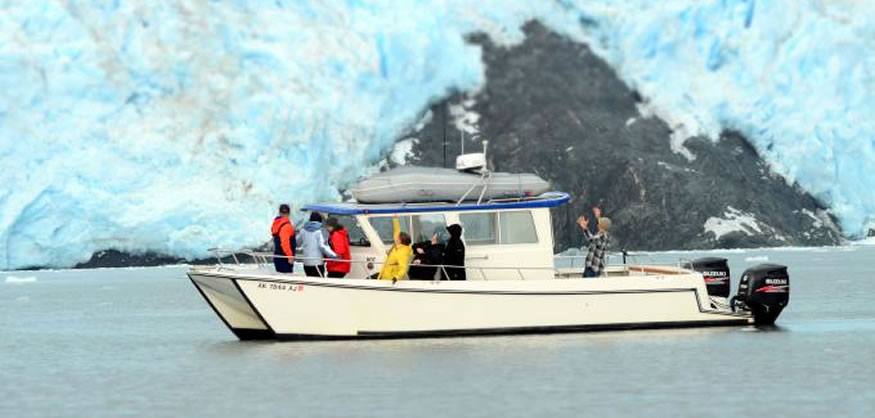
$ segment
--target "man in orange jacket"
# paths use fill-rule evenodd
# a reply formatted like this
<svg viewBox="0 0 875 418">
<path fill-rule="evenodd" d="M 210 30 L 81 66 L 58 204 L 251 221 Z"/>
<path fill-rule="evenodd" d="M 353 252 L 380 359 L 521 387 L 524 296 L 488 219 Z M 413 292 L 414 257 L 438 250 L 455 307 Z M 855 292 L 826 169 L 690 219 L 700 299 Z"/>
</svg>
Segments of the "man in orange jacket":
<svg viewBox="0 0 875 418">
<path fill-rule="evenodd" d="M 279 208 L 279 214 L 274 220 L 271 229 L 274 245 L 274 256 L 273 260 L 277 272 L 286 273 L 293 273 L 293 268 L 295 247 L 296 247 L 294 226 L 289 218 L 290 210 L 288 204 L 281 204 Z"/>
</svg>

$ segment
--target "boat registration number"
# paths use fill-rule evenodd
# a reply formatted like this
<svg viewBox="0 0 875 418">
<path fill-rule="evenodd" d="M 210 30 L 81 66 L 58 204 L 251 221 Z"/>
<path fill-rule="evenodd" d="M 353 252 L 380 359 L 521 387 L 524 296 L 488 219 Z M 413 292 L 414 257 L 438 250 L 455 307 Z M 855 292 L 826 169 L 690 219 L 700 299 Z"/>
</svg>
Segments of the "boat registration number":
<svg viewBox="0 0 875 418">
<path fill-rule="evenodd" d="M 258 289 L 264 289 L 282 291 L 286 291 L 299 292 L 304 291 L 304 285 L 292 285 L 277 283 L 266 283 L 262 282 L 258 284 Z"/>
</svg>

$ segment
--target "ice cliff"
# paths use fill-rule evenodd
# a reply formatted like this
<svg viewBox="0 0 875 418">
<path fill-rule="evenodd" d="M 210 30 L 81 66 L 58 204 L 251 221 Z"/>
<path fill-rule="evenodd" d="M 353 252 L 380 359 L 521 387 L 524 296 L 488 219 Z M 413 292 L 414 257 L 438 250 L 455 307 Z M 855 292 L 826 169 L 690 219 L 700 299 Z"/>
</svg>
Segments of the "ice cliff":
<svg viewBox="0 0 875 418">
<path fill-rule="evenodd" d="M 677 152 L 691 159 L 697 156 L 683 145 L 686 137 L 703 134 L 715 139 L 724 128 L 742 132 L 777 172 L 796 182 L 830 206 L 850 236 L 860 235 L 875 213 L 875 179 L 868 171 L 875 161 L 875 45 L 875 4 L 870 2 L 784 1 L 483 1 L 338 2 L 296 1 L 102 1 L 0 1 L 0 269 L 74 265 L 102 249 L 162 253 L 188 258 L 203 257 L 210 246 L 241 247 L 263 244 L 275 204 L 338 198 L 336 190 L 367 169 L 419 117 L 428 104 L 454 91 L 474 91 L 485 83 L 480 47 L 464 42 L 467 34 L 483 31 L 497 42 L 511 45 L 522 41 L 521 24 L 535 18 L 556 32 L 588 45 L 615 68 L 623 80 L 647 99 L 639 111 L 666 119 L 674 130 L 672 142 Z"/>
</svg>

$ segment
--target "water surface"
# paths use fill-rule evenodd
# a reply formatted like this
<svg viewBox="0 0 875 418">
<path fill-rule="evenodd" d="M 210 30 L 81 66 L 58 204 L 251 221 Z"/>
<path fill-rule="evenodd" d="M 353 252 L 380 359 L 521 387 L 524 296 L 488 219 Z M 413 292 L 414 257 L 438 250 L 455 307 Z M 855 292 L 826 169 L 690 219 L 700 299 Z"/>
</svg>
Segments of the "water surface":
<svg viewBox="0 0 875 418">
<path fill-rule="evenodd" d="M 672 262 L 701 255 L 724 255 L 730 258 L 734 290 L 743 268 L 765 261 L 790 265 L 792 300 L 774 329 L 762 330 L 750 327 L 608 332 L 546 335 L 371 341 L 281 343 L 237 341 L 205 303 L 184 275 L 185 267 L 0 273 L 0 417 L 56 416 L 400 416 L 672 416 L 875 416 L 875 309 L 871 303 L 875 285 L 875 247 L 846 247 L 833 249 L 767 250 L 653 254 L 655 262 Z M 332 315 L 329 307 L 313 315 Z"/>
</svg>

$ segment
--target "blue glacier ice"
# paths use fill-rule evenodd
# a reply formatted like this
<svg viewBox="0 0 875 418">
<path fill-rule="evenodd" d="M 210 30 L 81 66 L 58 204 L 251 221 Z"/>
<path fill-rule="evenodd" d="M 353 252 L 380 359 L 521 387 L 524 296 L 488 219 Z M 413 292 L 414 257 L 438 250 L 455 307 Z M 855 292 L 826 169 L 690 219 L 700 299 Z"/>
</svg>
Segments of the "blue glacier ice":
<svg viewBox="0 0 875 418">
<path fill-rule="evenodd" d="M 135 253 L 153 251 L 187 258 L 204 257 L 209 246 L 246 247 L 264 244 L 275 205 L 282 201 L 296 203 L 339 198 L 336 190 L 366 171 L 421 114 L 427 105 L 455 91 L 477 91 L 486 81 L 479 47 L 464 43 L 464 35 L 481 30 L 503 45 L 522 41 L 521 24 L 534 18 L 561 34 L 588 44 L 648 99 L 641 112 L 662 116 L 674 128 L 672 146 L 691 159 L 682 141 L 695 134 L 716 138 L 722 129 L 737 129 L 749 138 L 775 170 L 827 203 L 851 237 L 875 222 L 875 178 L 869 172 L 875 161 L 875 121 L 875 2 L 795 0 L 773 1 L 514 0 L 352 1 L 346 2 L 229 0 L 131 1 L 0 1 L 0 270 L 34 266 L 69 266 L 88 259 L 95 251 L 111 248 Z"/>
</svg>

